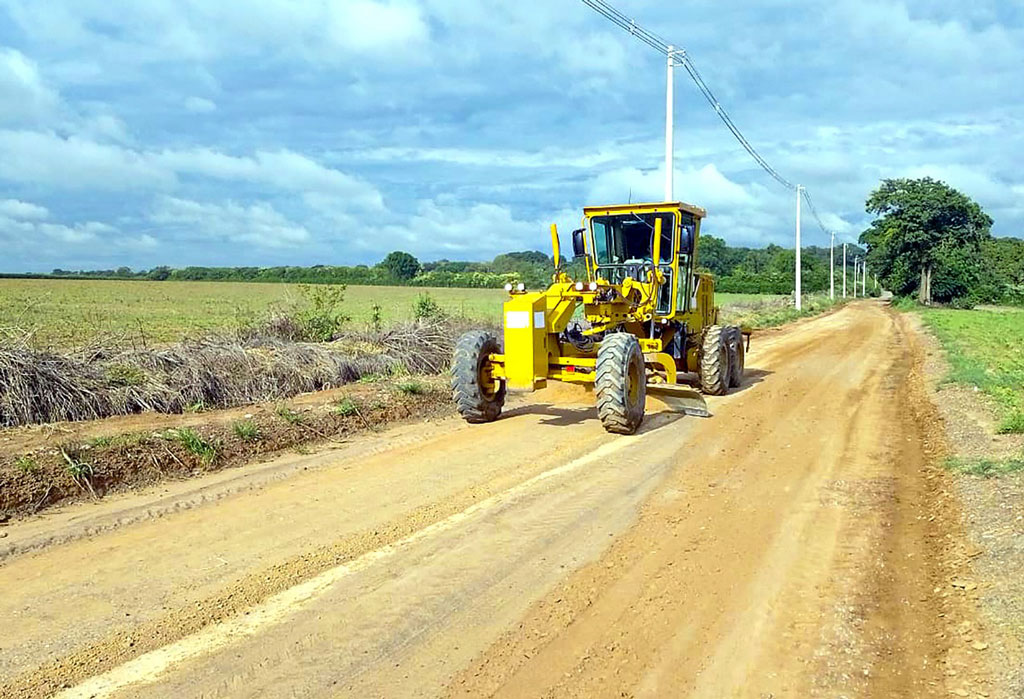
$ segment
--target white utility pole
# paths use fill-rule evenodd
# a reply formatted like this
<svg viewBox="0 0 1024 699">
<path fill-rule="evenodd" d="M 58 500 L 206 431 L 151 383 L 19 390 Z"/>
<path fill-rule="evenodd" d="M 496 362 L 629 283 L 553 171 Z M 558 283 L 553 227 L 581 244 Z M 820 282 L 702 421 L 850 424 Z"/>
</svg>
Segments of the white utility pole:
<svg viewBox="0 0 1024 699">
<path fill-rule="evenodd" d="M 853 292 L 852 297 L 857 299 L 857 290 L 859 278 L 859 258 L 855 256 L 854 261 L 853 288 Z"/>
<path fill-rule="evenodd" d="M 835 296 L 834 263 L 834 252 L 835 232 L 831 231 L 830 248 L 830 300 L 834 300 Z"/>
<path fill-rule="evenodd" d="M 801 201 L 802 185 L 796 185 L 796 223 L 795 246 L 795 307 L 798 311 L 802 309 L 801 270 Z"/>
<path fill-rule="evenodd" d="M 845 242 L 843 245 L 843 298 L 847 298 L 847 245 Z"/>
<path fill-rule="evenodd" d="M 866 290 L 867 272 L 866 259 L 865 259 L 862 271 L 863 278 L 862 289 L 862 295 L 865 299 L 867 296 Z"/>
<path fill-rule="evenodd" d="M 665 150 L 665 202 L 673 201 L 673 123 L 674 95 L 674 46 L 668 46 L 667 65 L 666 96 Z"/>
</svg>

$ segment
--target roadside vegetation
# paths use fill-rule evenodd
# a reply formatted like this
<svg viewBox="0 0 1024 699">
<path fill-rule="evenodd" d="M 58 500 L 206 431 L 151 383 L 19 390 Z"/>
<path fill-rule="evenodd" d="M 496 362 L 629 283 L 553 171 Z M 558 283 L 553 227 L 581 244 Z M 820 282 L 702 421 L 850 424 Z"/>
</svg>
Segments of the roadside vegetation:
<svg viewBox="0 0 1024 699">
<path fill-rule="evenodd" d="M 942 344 L 951 367 L 948 381 L 975 387 L 994 399 L 1000 413 L 997 431 L 1003 433 L 1024 433 L 1024 309 L 1005 308 L 964 310 L 929 308 L 921 308 L 920 313 L 924 322 Z"/>
<path fill-rule="evenodd" d="M 298 404 L 283 403 L 252 407 L 244 418 L 232 420 L 216 419 L 197 426 L 166 426 L 173 416 L 154 418 L 150 429 L 82 438 L 54 433 L 54 441 L 41 446 L 8 448 L 0 456 L 0 521 L 37 512 L 66 500 L 97 498 L 114 491 L 246 464 L 261 455 L 272 455 L 286 449 L 305 449 L 309 443 L 344 439 L 356 433 L 375 430 L 393 420 L 445 414 L 447 410 L 448 383 L 442 376 L 417 379 L 414 390 L 408 390 L 408 383 L 377 382 L 347 389 L 345 397 Z"/>
<path fill-rule="evenodd" d="M 790 296 L 767 296 L 732 294 L 717 295 L 729 299 L 721 301 L 721 324 L 748 326 L 757 329 L 776 327 L 804 317 L 814 316 L 830 310 L 852 299 L 830 299 L 827 293 L 805 294 L 802 299 L 802 309 L 798 312 Z"/>
<path fill-rule="evenodd" d="M 388 324 L 355 325 L 345 310 L 345 287 L 299 287 L 300 297 L 289 305 L 277 306 L 233 329 L 210 333 L 169 345 L 142 345 L 115 337 L 97 338 L 87 344 L 63 350 L 37 347 L 30 332 L 12 333 L 0 343 L 0 426 L 86 420 L 144 412 L 172 413 L 197 412 L 267 402 L 278 402 L 296 395 L 344 385 L 368 377 L 402 377 L 406 393 L 418 390 L 412 374 L 441 374 L 447 370 L 455 339 L 463 329 L 483 323 L 450 314 L 429 296 L 422 296 L 413 304 L 414 319 Z M 207 455 L 209 450 L 182 433 L 181 437 Z M 289 422 L 296 418 L 291 412 L 281 412 L 281 418 Z"/>
</svg>

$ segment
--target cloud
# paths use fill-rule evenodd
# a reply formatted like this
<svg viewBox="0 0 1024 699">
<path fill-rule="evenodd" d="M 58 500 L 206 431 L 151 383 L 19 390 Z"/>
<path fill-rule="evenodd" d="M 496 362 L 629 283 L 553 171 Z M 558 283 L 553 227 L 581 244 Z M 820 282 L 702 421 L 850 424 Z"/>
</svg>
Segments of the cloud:
<svg viewBox="0 0 1024 699">
<path fill-rule="evenodd" d="M 36 63 L 15 49 L 0 47 L 0 126 L 16 126 L 49 120 L 60 101 L 55 90 L 45 84 L 40 74 Z"/>
<path fill-rule="evenodd" d="M 4 200 L 0 200 L 0 216 L 12 219 L 21 220 L 33 220 L 44 219 L 49 216 L 49 211 L 44 207 L 32 203 L 14 199 L 8 199 Z"/>
<path fill-rule="evenodd" d="M 271 206 L 263 203 L 245 205 L 230 201 L 222 203 L 206 203 L 171 197 L 162 197 L 148 219 L 153 223 L 165 225 L 177 240 L 187 240 L 194 243 L 214 243 L 218 242 L 243 243 L 268 248 L 296 246 L 310 240 L 310 232 L 303 226 L 290 221 Z"/>
<path fill-rule="evenodd" d="M 184 104 L 186 111 L 197 114 L 206 114 L 216 111 L 217 107 L 213 101 L 205 98 L 195 96 L 191 96 L 185 99 Z"/>
<path fill-rule="evenodd" d="M 6 199 L 46 210 L 43 218 L 1 208 L 7 230 L 47 240 L 95 237 L 89 242 L 48 246 L 67 255 L 57 267 L 94 259 L 109 264 L 207 263 L 288 264 L 372 262 L 399 245 L 419 255 L 481 259 L 513 247 L 547 249 L 547 223 L 575 227 L 583 205 L 662 196 L 664 58 L 579 3 L 427 0 L 268 0 L 256 4 L 213 0 L 158 0 L 128 4 L 93 0 L 4 0 L 5 44 L 0 50 L 0 176 Z M 935 0 L 739 3 L 696 0 L 686 6 L 635 1 L 621 8 L 687 50 L 745 135 L 785 178 L 808 187 L 825 226 L 852 240 L 868 221 L 863 200 L 881 178 L 920 173 L 941 177 L 977 199 L 996 220 L 995 234 L 1023 233 L 1024 94 L 1018 89 L 1024 57 L 1024 15 L 995 0 L 956 5 Z M 769 178 L 727 132 L 682 71 L 676 71 L 676 195 L 709 210 L 705 230 L 740 245 L 792 244 L 794 195 Z M 18 269 L 45 264 L 38 245 L 13 248 L 8 238 L 6 263 Z M 803 236 L 807 244 L 826 244 L 829 238 L 805 210 Z M 110 226 L 117 232 L 89 230 L 88 221 Z M 41 222 L 63 227 L 44 233 Z"/>
<path fill-rule="evenodd" d="M 59 189 L 111 191 L 173 187 L 176 181 L 174 172 L 155 164 L 146 154 L 111 144 L 105 144 L 77 136 L 64 137 L 53 132 L 24 130 L 0 130 L 0 159 L 5 165 L 0 172 L 0 180 L 23 183 L 32 183 Z"/>
</svg>

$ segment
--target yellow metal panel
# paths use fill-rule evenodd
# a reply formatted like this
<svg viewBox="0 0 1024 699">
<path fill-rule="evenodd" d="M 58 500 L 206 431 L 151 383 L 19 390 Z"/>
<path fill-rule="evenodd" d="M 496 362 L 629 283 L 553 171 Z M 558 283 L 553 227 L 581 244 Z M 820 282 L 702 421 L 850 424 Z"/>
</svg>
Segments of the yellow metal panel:
<svg viewBox="0 0 1024 699">
<path fill-rule="evenodd" d="M 547 375 L 548 358 L 546 320 L 546 301 L 543 293 L 535 292 L 515 295 L 504 304 L 505 346 L 504 350 L 505 364 L 505 377 L 509 388 L 533 390 L 543 385 Z"/>
</svg>

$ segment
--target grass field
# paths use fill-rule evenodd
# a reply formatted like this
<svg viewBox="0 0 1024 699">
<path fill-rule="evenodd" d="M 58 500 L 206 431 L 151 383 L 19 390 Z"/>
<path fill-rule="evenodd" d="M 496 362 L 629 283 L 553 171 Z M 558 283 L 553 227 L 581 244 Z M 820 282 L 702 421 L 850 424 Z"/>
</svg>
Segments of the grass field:
<svg viewBox="0 0 1024 699">
<path fill-rule="evenodd" d="M 104 334 L 128 334 L 158 343 L 175 341 L 194 332 L 234 327 L 277 304 L 287 304 L 300 298 L 293 285 L 258 283 L 0 279 L 0 326 L 33 330 L 37 344 L 61 346 L 78 344 Z M 418 294 L 428 293 L 446 310 L 473 318 L 498 319 L 505 292 L 499 289 L 425 289 L 408 287 L 352 286 L 346 290 L 344 311 L 356 323 L 369 323 L 374 303 L 380 305 L 383 322 L 410 318 Z"/>
<path fill-rule="evenodd" d="M 105 335 L 125 335 L 151 343 L 172 342 L 198 332 L 233 328 L 278 304 L 288 304 L 300 298 L 295 286 L 284 284 L 210 282 L 159 282 L 135 281 L 0 279 L 0 329 L 31 330 L 36 345 L 59 347 L 79 345 Z M 369 323 L 374 303 L 380 306 L 383 322 L 412 318 L 416 297 L 427 292 L 446 311 L 473 319 L 500 321 L 502 302 L 508 297 L 503 290 L 364 286 L 349 286 L 345 293 L 344 312 L 357 324 Z M 748 323 L 756 327 L 771 327 L 804 315 L 820 312 L 829 306 L 826 298 L 808 295 L 802 314 L 788 306 L 788 297 L 750 294 L 717 294 L 718 303 L 723 307 L 723 323 Z"/>
<path fill-rule="evenodd" d="M 923 309 L 919 311 L 926 325 L 934 332 L 946 351 L 951 367 L 949 381 L 977 387 L 996 400 L 1001 410 L 999 432 L 1024 433 L 1024 309 L 982 309 L 981 310 Z"/>
</svg>

